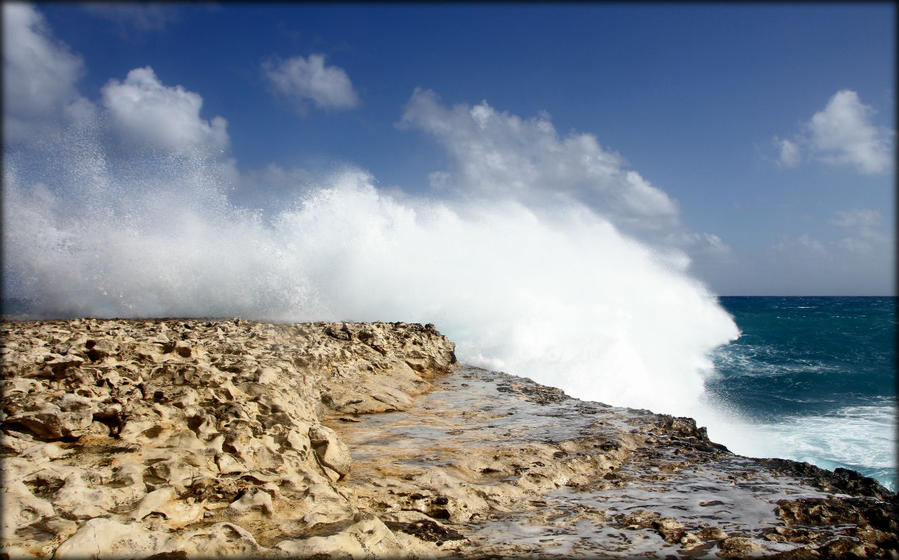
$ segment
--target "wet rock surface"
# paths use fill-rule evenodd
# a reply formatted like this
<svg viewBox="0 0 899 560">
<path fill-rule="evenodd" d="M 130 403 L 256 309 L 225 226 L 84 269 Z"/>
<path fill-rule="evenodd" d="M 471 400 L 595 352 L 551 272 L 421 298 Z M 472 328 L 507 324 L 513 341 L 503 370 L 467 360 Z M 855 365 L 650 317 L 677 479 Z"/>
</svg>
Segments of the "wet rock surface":
<svg viewBox="0 0 899 560">
<path fill-rule="evenodd" d="M 406 411 L 370 417 L 336 427 L 353 452 L 355 465 L 346 482 L 366 509 L 386 519 L 399 521 L 412 515 L 424 515 L 462 537 L 443 540 L 439 549 L 445 553 L 476 557 L 647 557 L 740 558 L 748 556 L 823 557 L 845 556 L 896 557 L 896 496 L 872 480 L 865 488 L 845 483 L 846 473 L 831 473 L 806 464 L 741 457 L 708 440 L 705 430 L 688 419 L 576 400 L 525 379 L 465 366 L 441 380 Z"/>
<path fill-rule="evenodd" d="M 800 463 L 740 457 L 712 442 L 692 420 L 580 401 L 526 379 L 455 364 L 453 345 L 430 325 L 394 323 L 321 323 L 278 325 L 243 321 L 161 320 L 87 320 L 3 323 L 2 417 L 3 507 L 1 554 L 12 558 L 225 557 L 612 557 L 898 557 L 899 514 L 894 494 L 851 471 L 831 472 Z"/>
</svg>

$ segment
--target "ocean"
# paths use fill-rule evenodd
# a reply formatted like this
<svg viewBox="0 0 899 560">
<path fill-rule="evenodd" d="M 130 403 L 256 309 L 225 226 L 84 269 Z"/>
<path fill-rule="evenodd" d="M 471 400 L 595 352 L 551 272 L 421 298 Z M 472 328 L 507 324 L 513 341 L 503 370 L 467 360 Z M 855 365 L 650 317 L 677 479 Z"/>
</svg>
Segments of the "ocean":
<svg viewBox="0 0 899 560">
<path fill-rule="evenodd" d="M 715 372 L 706 382 L 708 397 L 721 407 L 751 424 L 756 437 L 724 442 L 735 452 L 759 456 L 775 456 L 807 462 L 829 469 L 840 467 L 851 468 L 876 479 L 889 488 L 896 490 L 896 297 L 720 297 L 720 303 L 734 318 L 741 332 L 739 338 L 715 350 L 713 356 Z"/>
</svg>

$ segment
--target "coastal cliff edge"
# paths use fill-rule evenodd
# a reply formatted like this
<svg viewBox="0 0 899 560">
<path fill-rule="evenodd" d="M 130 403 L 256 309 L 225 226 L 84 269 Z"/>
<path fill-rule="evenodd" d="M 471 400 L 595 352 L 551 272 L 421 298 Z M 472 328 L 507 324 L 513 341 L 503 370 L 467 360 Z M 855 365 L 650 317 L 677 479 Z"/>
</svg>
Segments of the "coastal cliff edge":
<svg viewBox="0 0 899 560">
<path fill-rule="evenodd" d="M 693 420 L 577 400 L 531 380 L 457 364 L 452 343 L 431 325 L 399 323 L 329 323 L 273 324 L 239 320 L 125 320 L 79 319 L 62 321 L 3 321 L 2 326 L 2 527 L 0 555 L 7 558 L 84 558 L 329 557 L 348 558 L 681 556 L 719 558 L 759 556 L 786 558 L 861 557 L 897 558 L 899 525 L 896 496 L 872 480 L 847 469 L 832 472 L 789 460 L 744 458 L 711 441 Z"/>
</svg>

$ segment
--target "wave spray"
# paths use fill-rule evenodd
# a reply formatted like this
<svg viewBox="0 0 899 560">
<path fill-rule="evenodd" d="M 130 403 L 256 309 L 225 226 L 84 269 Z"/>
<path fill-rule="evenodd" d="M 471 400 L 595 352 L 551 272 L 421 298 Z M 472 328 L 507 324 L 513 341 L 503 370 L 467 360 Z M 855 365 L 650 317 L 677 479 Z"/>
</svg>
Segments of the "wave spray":
<svg viewBox="0 0 899 560">
<path fill-rule="evenodd" d="M 542 212 L 512 200 L 474 200 L 454 203 L 387 195 L 376 189 L 370 176 L 357 170 L 343 170 L 318 187 L 305 190 L 292 206 L 268 218 L 230 204 L 224 191 L 203 170 L 169 162 L 163 172 L 138 179 L 120 176 L 79 154 L 67 169 L 68 179 L 52 188 L 18 175 L 13 162 L 6 166 L 3 259 L 8 296 L 26 298 L 37 316 L 230 316 L 285 321 L 328 319 L 432 322 L 455 341 L 461 361 L 531 377 L 582 398 L 685 414 L 699 401 L 710 365 L 708 352 L 737 335 L 734 323 L 702 285 L 666 264 L 650 248 L 630 239 L 589 208 L 574 203 Z M 95 174 L 86 179 L 85 167 Z"/>
</svg>

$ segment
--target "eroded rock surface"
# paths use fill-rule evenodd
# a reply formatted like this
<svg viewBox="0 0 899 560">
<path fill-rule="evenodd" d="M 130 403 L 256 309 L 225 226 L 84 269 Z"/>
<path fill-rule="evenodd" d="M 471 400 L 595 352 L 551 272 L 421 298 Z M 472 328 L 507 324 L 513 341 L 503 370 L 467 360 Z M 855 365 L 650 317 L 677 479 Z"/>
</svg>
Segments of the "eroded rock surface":
<svg viewBox="0 0 899 560">
<path fill-rule="evenodd" d="M 15 558 L 224 557 L 323 557 L 362 558 L 623 556 L 734 558 L 752 556 L 803 558 L 848 557 L 898 557 L 896 497 L 875 482 L 850 471 L 832 473 L 797 462 L 743 458 L 710 441 L 692 420 L 580 401 L 526 379 L 468 367 L 456 368 L 453 345 L 430 325 L 329 323 L 278 325 L 240 321 L 91 321 L 3 322 L 2 430 L 3 484 L 2 554 Z"/>
<path fill-rule="evenodd" d="M 452 344 L 430 326 L 395 323 L 274 325 L 242 321 L 121 321 L 91 320 L 3 323 L 2 429 L 3 497 L 2 552 L 12 557 L 109 557 L 183 553 L 202 556 L 286 555 L 299 552 L 344 551 L 354 556 L 399 554 L 405 551 L 382 521 L 360 510 L 339 480 L 352 470 L 351 453 L 335 431 L 320 423 L 327 410 L 359 414 L 402 409 L 411 405 L 413 397 L 431 388 L 430 380 L 456 367 Z M 320 527 L 351 522 L 337 537 L 321 538 Z"/>
<path fill-rule="evenodd" d="M 440 380 L 430 393 L 416 397 L 416 405 L 403 411 L 335 424 L 354 456 L 354 468 L 346 479 L 361 507 L 378 515 L 390 527 L 433 543 L 432 551 L 471 557 L 642 557 L 741 558 L 749 556 L 812 558 L 849 557 L 897 557 L 899 521 L 895 496 L 873 480 L 845 472 L 833 473 L 802 463 L 741 457 L 708 440 L 706 432 L 689 419 L 580 401 L 526 379 L 466 366 Z"/>
</svg>

